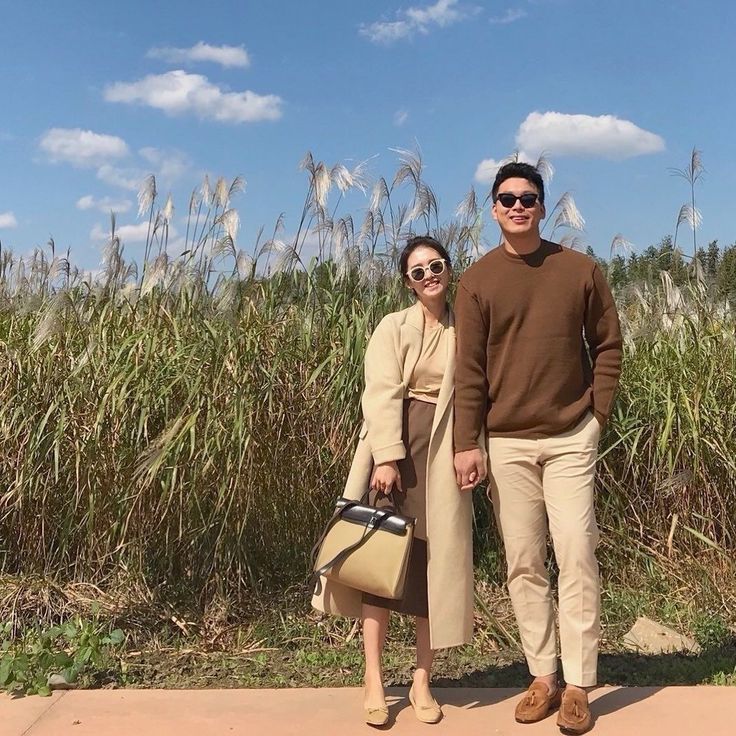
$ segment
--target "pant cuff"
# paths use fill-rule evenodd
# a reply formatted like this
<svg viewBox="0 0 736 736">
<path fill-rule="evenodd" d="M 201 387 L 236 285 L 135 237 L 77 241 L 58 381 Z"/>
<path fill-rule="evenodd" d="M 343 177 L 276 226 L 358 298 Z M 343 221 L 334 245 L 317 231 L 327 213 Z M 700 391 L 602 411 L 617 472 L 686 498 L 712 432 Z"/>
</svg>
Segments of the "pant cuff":
<svg viewBox="0 0 736 736">
<path fill-rule="evenodd" d="M 536 659 L 532 660 L 527 657 L 527 661 L 530 674 L 534 677 L 543 677 L 548 675 L 555 674 L 558 670 L 558 662 L 556 657 L 553 659 Z"/>
<path fill-rule="evenodd" d="M 578 670 L 569 671 L 565 671 L 563 666 L 563 673 L 565 682 L 568 684 L 579 687 L 593 687 L 597 685 L 597 672 L 582 672 Z"/>
</svg>

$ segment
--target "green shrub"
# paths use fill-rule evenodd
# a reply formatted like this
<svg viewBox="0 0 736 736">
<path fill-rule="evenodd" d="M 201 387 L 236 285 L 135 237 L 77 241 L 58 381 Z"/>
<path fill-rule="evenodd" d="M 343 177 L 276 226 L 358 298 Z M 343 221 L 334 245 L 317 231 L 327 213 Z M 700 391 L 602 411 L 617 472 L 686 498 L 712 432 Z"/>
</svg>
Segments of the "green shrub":
<svg viewBox="0 0 736 736">
<path fill-rule="evenodd" d="M 11 693 L 50 695 L 51 691 L 48 681 L 50 675 L 61 675 L 67 683 L 73 684 L 95 672 L 115 666 L 114 654 L 120 649 L 126 638 L 120 629 L 105 634 L 95 622 L 76 619 L 50 628 L 33 627 L 14 636 L 12 623 L 8 622 L 0 627 L 0 687 Z"/>
</svg>

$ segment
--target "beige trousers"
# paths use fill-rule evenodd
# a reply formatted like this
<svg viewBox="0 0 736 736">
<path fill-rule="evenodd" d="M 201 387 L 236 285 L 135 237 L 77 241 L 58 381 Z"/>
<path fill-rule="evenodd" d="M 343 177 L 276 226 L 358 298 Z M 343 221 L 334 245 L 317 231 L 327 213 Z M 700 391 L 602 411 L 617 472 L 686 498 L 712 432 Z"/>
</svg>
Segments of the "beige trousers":
<svg viewBox="0 0 736 736">
<path fill-rule="evenodd" d="M 504 543 L 508 569 L 507 583 L 530 672 L 534 676 L 550 675 L 558 670 L 554 614 L 549 577 L 546 567 L 548 526 L 559 570 L 559 625 L 563 672 L 566 683 L 583 687 L 596 685 L 600 619 L 600 586 L 595 550 L 599 538 L 594 509 L 594 479 L 600 425 L 591 413 L 587 413 L 576 427 L 562 434 L 539 440 L 491 437 L 488 443 L 492 502 Z"/>
</svg>

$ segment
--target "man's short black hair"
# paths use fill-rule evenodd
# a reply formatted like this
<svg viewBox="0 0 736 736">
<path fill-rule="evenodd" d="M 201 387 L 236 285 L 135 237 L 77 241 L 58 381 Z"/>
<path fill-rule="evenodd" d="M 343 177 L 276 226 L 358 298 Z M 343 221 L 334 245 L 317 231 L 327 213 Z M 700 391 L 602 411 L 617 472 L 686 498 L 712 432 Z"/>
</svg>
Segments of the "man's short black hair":
<svg viewBox="0 0 736 736">
<path fill-rule="evenodd" d="M 543 205 L 545 196 L 543 179 L 537 168 L 530 164 L 518 162 L 511 162 L 502 166 L 498 171 L 495 178 L 492 189 L 492 199 L 495 204 L 499 188 L 504 181 L 511 178 L 523 178 L 535 185 L 539 193 L 539 201 Z"/>
</svg>

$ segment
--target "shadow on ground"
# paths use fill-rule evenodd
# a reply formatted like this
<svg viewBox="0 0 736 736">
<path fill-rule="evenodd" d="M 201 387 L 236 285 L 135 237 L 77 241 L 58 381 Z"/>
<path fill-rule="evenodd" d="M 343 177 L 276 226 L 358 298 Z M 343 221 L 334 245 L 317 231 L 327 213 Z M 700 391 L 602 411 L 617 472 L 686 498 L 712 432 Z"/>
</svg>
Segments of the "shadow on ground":
<svg viewBox="0 0 736 736">
<path fill-rule="evenodd" d="M 599 685 L 654 687 L 673 685 L 722 684 L 736 684 L 736 639 L 728 644 L 717 648 L 705 649 L 700 655 L 689 655 L 677 653 L 657 655 L 646 655 L 633 653 L 601 654 L 599 660 Z M 438 676 L 433 679 L 434 685 L 444 687 L 526 687 L 530 679 L 526 665 L 522 660 L 505 664 L 475 669 L 455 678 Z"/>
</svg>

